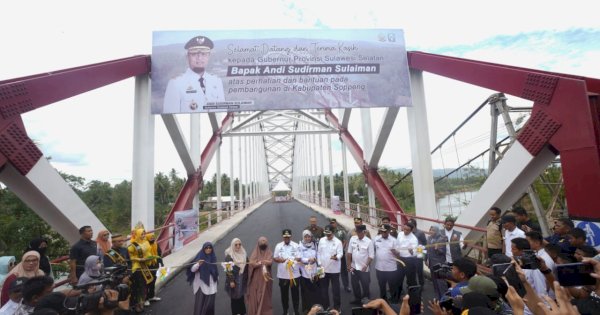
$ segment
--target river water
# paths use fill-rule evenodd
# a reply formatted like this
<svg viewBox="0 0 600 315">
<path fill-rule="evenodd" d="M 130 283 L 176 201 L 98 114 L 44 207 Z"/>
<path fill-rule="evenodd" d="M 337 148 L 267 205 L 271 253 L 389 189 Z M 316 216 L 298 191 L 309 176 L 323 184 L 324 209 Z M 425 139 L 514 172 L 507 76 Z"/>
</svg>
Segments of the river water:
<svg viewBox="0 0 600 315">
<path fill-rule="evenodd" d="M 478 191 L 468 191 L 464 192 L 450 194 L 436 200 L 436 204 L 438 213 L 440 214 L 440 218 L 444 218 L 449 215 L 458 216 L 465 210 L 469 203 Z"/>
</svg>

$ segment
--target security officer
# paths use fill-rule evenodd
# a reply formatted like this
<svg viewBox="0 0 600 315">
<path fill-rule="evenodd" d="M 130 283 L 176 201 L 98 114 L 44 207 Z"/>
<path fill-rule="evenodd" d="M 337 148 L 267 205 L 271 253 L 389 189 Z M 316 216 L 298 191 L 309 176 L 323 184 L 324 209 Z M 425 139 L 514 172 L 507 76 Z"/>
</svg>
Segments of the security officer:
<svg viewBox="0 0 600 315">
<path fill-rule="evenodd" d="M 185 45 L 187 52 L 188 67 L 184 73 L 170 80 L 167 86 L 164 98 L 163 113 L 183 113 L 200 112 L 204 110 L 203 106 L 210 105 L 215 102 L 224 101 L 224 93 L 223 84 L 220 78 L 212 74 L 205 72 L 214 44 L 210 39 L 204 36 L 196 36 L 188 41 Z"/>
</svg>

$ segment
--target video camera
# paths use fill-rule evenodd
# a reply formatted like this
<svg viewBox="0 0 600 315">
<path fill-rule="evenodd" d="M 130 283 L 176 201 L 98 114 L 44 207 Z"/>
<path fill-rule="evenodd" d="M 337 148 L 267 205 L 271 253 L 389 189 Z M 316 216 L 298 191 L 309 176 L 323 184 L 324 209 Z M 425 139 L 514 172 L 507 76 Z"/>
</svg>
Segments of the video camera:
<svg viewBox="0 0 600 315">
<path fill-rule="evenodd" d="M 431 275 L 437 279 L 452 280 L 452 264 L 450 263 L 438 263 L 440 264 L 433 265 L 431 268 Z"/>
<path fill-rule="evenodd" d="M 127 300 L 130 292 L 129 286 L 122 283 L 123 278 L 127 275 L 127 265 L 116 265 L 118 266 L 104 268 L 104 274 L 98 278 L 83 285 L 74 286 L 75 289 L 82 290 L 82 292 L 78 297 L 70 298 L 71 300 L 64 304 L 69 304 L 69 310 L 73 311 L 77 314 L 84 314 L 98 309 L 101 297 L 105 297 L 102 307 L 109 309 L 117 307 L 119 302 Z M 116 301 L 109 299 L 104 290 L 109 289 L 117 291 L 118 297 Z M 89 292 L 90 288 L 100 287 L 100 289 L 93 292 Z"/>
</svg>

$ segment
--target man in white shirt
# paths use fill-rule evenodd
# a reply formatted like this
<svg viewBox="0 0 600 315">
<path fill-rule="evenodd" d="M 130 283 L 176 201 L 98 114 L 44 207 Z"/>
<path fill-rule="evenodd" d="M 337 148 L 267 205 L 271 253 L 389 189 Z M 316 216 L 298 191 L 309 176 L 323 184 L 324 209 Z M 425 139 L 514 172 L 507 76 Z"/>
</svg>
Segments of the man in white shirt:
<svg viewBox="0 0 600 315">
<path fill-rule="evenodd" d="M 338 238 L 334 237 L 332 225 L 325 226 L 324 233 L 325 237 L 321 238 L 318 245 L 318 252 L 317 257 L 319 265 L 324 268 L 325 275 L 323 279 L 320 280 L 319 285 L 321 288 L 321 292 L 323 299 L 322 305 L 326 309 L 330 306 L 329 291 L 329 285 L 332 284 L 333 308 L 340 311 L 341 300 L 340 291 L 340 284 L 341 260 L 343 253 L 342 243 Z"/>
<path fill-rule="evenodd" d="M 416 255 L 416 248 L 418 245 L 418 240 L 412 232 L 414 227 L 410 222 L 402 226 L 402 233 L 398 233 L 397 246 L 392 253 L 403 262 L 397 270 L 397 288 L 393 295 L 393 300 L 399 300 L 402 290 L 405 276 L 407 281 L 407 287 L 413 286 L 417 284 L 416 279 L 416 272 L 415 259 L 410 259 Z"/>
<path fill-rule="evenodd" d="M 535 292 L 539 297 L 548 295 L 548 291 L 545 277 L 539 269 L 527 269 L 523 268 L 528 266 L 521 266 L 526 278 L 528 283 L 530 283 Z M 521 263 L 521 258 L 527 250 L 531 250 L 529 243 L 524 237 L 518 237 L 511 240 L 511 247 L 512 257 L 514 257 L 517 262 Z M 523 314 L 533 314 L 526 306 Z"/>
<path fill-rule="evenodd" d="M 448 216 L 445 220 L 444 225 L 444 229 L 445 235 L 448 240 L 446 247 L 446 263 L 453 263 L 453 261 L 459 258 L 462 258 L 462 249 L 464 249 L 464 235 L 460 232 L 453 229 L 455 222 L 455 218 Z"/>
<path fill-rule="evenodd" d="M 516 218 L 511 215 L 505 215 L 502 219 L 502 223 L 504 230 L 504 253 L 509 257 L 513 257 L 511 241 L 516 238 L 525 238 L 525 233 L 516 226 Z"/>
<path fill-rule="evenodd" d="M 291 291 L 294 315 L 299 314 L 299 278 L 300 276 L 299 269 L 295 262 L 299 255 L 298 248 L 298 244 L 292 241 L 291 240 L 292 233 L 290 229 L 285 229 L 282 231 L 283 241 L 277 244 L 273 253 L 273 260 L 278 263 L 277 270 L 277 276 L 279 280 L 279 285 L 281 293 L 281 300 L 284 312 L 287 315 L 289 308 L 289 291 Z"/>
<path fill-rule="evenodd" d="M 374 258 L 374 248 L 372 240 L 365 236 L 366 232 L 366 225 L 358 225 L 356 228 L 356 235 L 351 237 L 348 247 L 347 257 L 348 269 L 351 274 L 351 282 L 355 299 L 350 304 L 367 304 L 370 298 L 370 271 L 369 266 Z"/>
<path fill-rule="evenodd" d="M 547 267 L 554 273 L 556 278 L 556 265 L 548 253 L 545 251 L 543 243 L 543 237 L 541 233 L 537 231 L 533 231 L 525 233 L 527 241 L 529 242 L 531 249 L 535 252 L 537 257 L 543 259 Z"/>
<path fill-rule="evenodd" d="M 380 293 L 380 298 L 390 301 L 387 297 L 387 288 L 388 286 L 393 298 L 393 294 L 398 286 L 397 281 L 397 265 L 393 251 L 398 247 L 396 240 L 393 236 L 390 236 L 391 225 L 383 224 L 378 228 L 380 233 L 376 236 L 374 241 L 375 257 L 375 264 L 376 276 L 378 281 Z"/>
<path fill-rule="evenodd" d="M 9 299 L 7 303 L 0 309 L 0 315 L 13 315 L 20 304 L 22 297 L 22 290 L 23 284 L 29 279 L 25 277 L 19 277 L 14 280 L 10 283 L 4 285 L 8 285 Z"/>
</svg>

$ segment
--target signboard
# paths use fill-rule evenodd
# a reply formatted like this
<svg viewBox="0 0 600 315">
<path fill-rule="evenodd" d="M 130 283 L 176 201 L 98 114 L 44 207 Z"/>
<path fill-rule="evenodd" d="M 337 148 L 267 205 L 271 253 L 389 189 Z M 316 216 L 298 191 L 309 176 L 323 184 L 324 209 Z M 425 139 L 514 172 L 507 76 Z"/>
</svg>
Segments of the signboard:
<svg viewBox="0 0 600 315">
<path fill-rule="evenodd" d="M 599 250 L 600 246 L 600 223 L 587 221 L 575 221 L 575 227 L 580 228 L 586 232 L 587 238 L 587 244 L 592 246 Z"/>
<path fill-rule="evenodd" d="M 151 84 L 152 114 L 263 110 L 366 107 L 395 107 L 411 105 L 409 75 L 403 31 L 396 29 L 388 30 L 303 30 L 213 31 L 158 31 L 153 33 Z"/>
<path fill-rule="evenodd" d="M 333 212 L 337 214 L 341 213 L 340 204 L 340 200 L 339 196 L 335 195 L 331 198 L 331 208 L 333 211 Z"/>
<path fill-rule="evenodd" d="M 175 224 L 174 231 L 175 236 L 174 243 L 174 252 L 183 247 L 185 240 L 191 237 L 195 237 L 197 235 L 199 227 L 198 222 L 199 215 L 197 210 L 190 209 L 192 210 L 174 211 Z"/>
</svg>

